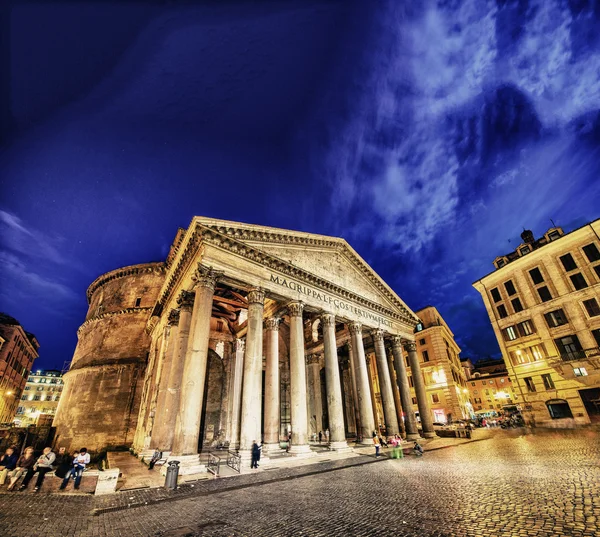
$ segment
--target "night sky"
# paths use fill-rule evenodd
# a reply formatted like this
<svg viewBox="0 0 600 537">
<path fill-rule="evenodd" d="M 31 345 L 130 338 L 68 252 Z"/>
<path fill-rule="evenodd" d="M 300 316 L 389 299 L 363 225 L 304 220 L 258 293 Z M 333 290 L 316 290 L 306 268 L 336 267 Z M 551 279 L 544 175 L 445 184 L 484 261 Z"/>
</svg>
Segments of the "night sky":
<svg viewBox="0 0 600 537">
<path fill-rule="evenodd" d="M 600 2 L 556 0 L 340 1 L 122 2 L 4 2 L 1 13 L 1 92 L 0 310 L 15 316 L 42 344 L 35 368 L 60 367 L 73 356 L 77 330 L 87 311 L 85 289 L 99 274 L 121 266 L 164 259 L 177 230 L 199 215 L 344 237 L 414 310 L 435 304 L 452 329 L 465 357 L 500 356 L 481 298 L 470 284 L 492 270 L 494 257 L 517 248 L 524 226 L 540 237 L 554 222 L 568 231 L 600 216 Z"/>
</svg>

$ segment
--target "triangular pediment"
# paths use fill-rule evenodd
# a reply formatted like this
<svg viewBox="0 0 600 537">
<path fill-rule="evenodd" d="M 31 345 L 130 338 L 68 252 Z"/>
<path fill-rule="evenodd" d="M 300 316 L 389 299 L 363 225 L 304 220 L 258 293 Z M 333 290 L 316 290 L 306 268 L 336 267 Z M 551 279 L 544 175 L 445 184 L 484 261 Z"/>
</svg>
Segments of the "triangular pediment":
<svg viewBox="0 0 600 537">
<path fill-rule="evenodd" d="M 197 225 L 273 257 L 343 288 L 406 317 L 416 319 L 411 311 L 398 296 L 354 250 L 345 240 L 340 238 L 235 222 L 197 217 L 192 223 Z"/>
</svg>

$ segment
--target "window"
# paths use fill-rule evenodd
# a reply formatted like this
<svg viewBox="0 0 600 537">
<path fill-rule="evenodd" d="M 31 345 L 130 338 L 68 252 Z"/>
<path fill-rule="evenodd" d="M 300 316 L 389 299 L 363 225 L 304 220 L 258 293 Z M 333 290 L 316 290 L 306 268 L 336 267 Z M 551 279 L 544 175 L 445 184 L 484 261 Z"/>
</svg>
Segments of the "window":
<svg viewBox="0 0 600 537">
<path fill-rule="evenodd" d="M 473 386 L 476 386 L 476 383 L 475 382 L 471 382 L 472 387 Z"/>
<path fill-rule="evenodd" d="M 539 268 L 534 268 L 529 271 L 530 276 L 534 284 L 538 284 L 543 282 L 545 280 L 544 279 Z"/>
<path fill-rule="evenodd" d="M 550 415 L 552 419 L 573 418 L 572 413 L 568 404 L 566 400 L 560 400 L 556 399 L 556 400 L 547 401 L 546 404 Z"/>
<path fill-rule="evenodd" d="M 577 376 L 586 376 L 588 375 L 586 370 L 584 367 L 580 367 L 578 368 L 574 368 L 574 374 Z"/>
<path fill-rule="evenodd" d="M 434 394 L 436 393 L 432 394 L 432 402 L 435 403 L 439 403 L 439 398 L 438 394 Z"/>
<path fill-rule="evenodd" d="M 525 246 L 519 249 L 519 254 L 520 252 L 521 256 L 525 255 L 530 252 L 530 248 L 529 246 Z"/>
<path fill-rule="evenodd" d="M 496 264 L 497 266 L 497 268 L 499 268 L 503 267 L 506 263 L 505 259 L 499 259 Z"/>
<path fill-rule="evenodd" d="M 545 356 L 543 350 L 543 348 L 537 345 L 534 345 L 528 349 L 530 351 L 533 361 L 538 361 L 543 360 Z"/>
<path fill-rule="evenodd" d="M 517 324 L 517 328 L 520 335 L 522 337 L 530 335 L 534 332 L 534 328 L 532 322 L 529 320 L 527 320 Z"/>
<path fill-rule="evenodd" d="M 600 346 L 600 329 L 595 329 L 597 330 L 592 330 L 592 334 L 599 348 Z"/>
<path fill-rule="evenodd" d="M 485 391 L 485 395 L 489 395 L 489 391 L 487 388 Z"/>
<path fill-rule="evenodd" d="M 596 273 L 598 278 L 600 279 L 600 264 L 598 265 L 597 265 L 593 267 Z"/>
<path fill-rule="evenodd" d="M 545 302 L 551 300 L 552 298 L 551 294 L 547 286 L 544 286 L 537 289 L 539 295 L 542 302 Z"/>
<path fill-rule="evenodd" d="M 409 384 L 409 385 L 411 388 L 414 387 L 413 380 L 412 376 L 408 376 Z"/>
<path fill-rule="evenodd" d="M 493 380 L 490 380 L 489 383 L 491 385 L 493 385 L 494 381 L 493 383 Z"/>
<path fill-rule="evenodd" d="M 428 362 L 429 360 L 428 351 L 423 351 L 422 353 L 424 362 Z"/>
<path fill-rule="evenodd" d="M 582 356 L 582 348 L 578 339 L 579 338 L 575 335 L 568 336 L 556 339 L 555 342 L 559 351 L 560 356 L 567 359 L 576 359 Z"/>
<path fill-rule="evenodd" d="M 505 340 L 509 341 L 513 341 L 518 338 L 516 328 L 515 326 L 510 326 L 503 330 L 504 334 Z"/>
<path fill-rule="evenodd" d="M 565 270 L 568 271 L 574 270 L 577 266 L 571 254 L 565 254 L 559 258 L 562 263 Z"/>
<path fill-rule="evenodd" d="M 500 383 L 504 383 L 505 381 L 504 377 L 503 379 L 502 377 L 500 380 Z"/>
<path fill-rule="evenodd" d="M 35 395 L 33 398 L 34 401 L 38 401 L 40 400 L 40 396 L 39 395 Z"/>
<path fill-rule="evenodd" d="M 27 400 L 27 396 L 25 395 L 24 394 L 21 398 L 21 400 Z"/>
<path fill-rule="evenodd" d="M 568 321 L 564 312 L 562 309 L 558 309 L 545 314 L 544 316 L 549 327 L 551 328 L 563 325 L 567 323 Z"/>
<path fill-rule="evenodd" d="M 141 301 L 141 297 L 137 297 L 135 301 L 135 307 L 140 307 Z"/>
<path fill-rule="evenodd" d="M 478 390 L 474 390 L 473 393 L 475 395 L 479 394 L 478 393 Z"/>
<path fill-rule="evenodd" d="M 505 288 L 508 295 L 511 296 L 515 294 L 516 294 L 516 290 L 512 280 L 508 280 L 508 281 L 504 283 Z"/>
<path fill-rule="evenodd" d="M 412 397 L 412 404 L 415 405 L 417 404 L 417 400 L 416 397 Z"/>
<path fill-rule="evenodd" d="M 536 392 L 535 383 L 534 385 L 533 378 L 531 377 L 525 377 L 524 380 L 527 388 L 529 392 Z"/>
<path fill-rule="evenodd" d="M 498 302 L 501 301 L 501 296 L 498 290 L 498 288 L 492 288 L 490 292 L 494 302 Z"/>
<path fill-rule="evenodd" d="M 511 300 L 511 303 L 513 307 L 514 312 L 517 313 L 521 311 L 523 311 L 523 307 L 519 298 L 516 298 Z"/>
<path fill-rule="evenodd" d="M 591 243 L 591 244 L 584 246 L 583 249 L 584 252 L 589 261 L 592 262 L 600 260 L 600 252 L 594 243 Z"/>
<path fill-rule="evenodd" d="M 419 344 L 421 345 L 425 345 L 426 342 L 424 338 L 423 338 L 419 340 Z"/>
<path fill-rule="evenodd" d="M 543 374 L 541 375 L 545 389 L 546 390 L 551 390 L 555 389 L 555 387 L 554 383 L 550 374 Z"/>
<path fill-rule="evenodd" d="M 578 273 L 571 275 L 570 278 L 576 290 L 584 289 L 584 288 L 588 287 L 587 283 L 584 277 L 581 273 Z"/>
<path fill-rule="evenodd" d="M 557 230 L 552 230 L 548 235 L 548 239 L 551 241 L 553 241 L 559 238 L 560 238 L 561 235 L 559 231 Z"/>
<path fill-rule="evenodd" d="M 594 298 L 587 300 L 583 301 L 583 303 L 586 309 L 589 316 L 591 317 L 600 315 L 600 308 L 595 298 Z"/>
<path fill-rule="evenodd" d="M 498 313 L 501 319 L 502 318 L 506 318 L 508 315 L 507 311 L 504 305 L 501 305 L 497 307 Z"/>
</svg>

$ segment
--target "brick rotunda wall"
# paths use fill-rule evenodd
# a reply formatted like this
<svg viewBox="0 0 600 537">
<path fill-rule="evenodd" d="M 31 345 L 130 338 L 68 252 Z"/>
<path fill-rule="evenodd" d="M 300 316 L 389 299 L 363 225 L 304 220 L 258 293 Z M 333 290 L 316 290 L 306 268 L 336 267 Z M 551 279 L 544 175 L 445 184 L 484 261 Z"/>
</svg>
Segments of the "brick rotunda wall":
<svg viewBox="0 0 600 537">
<path fill-rule="evenodd" d="M 131 266 L 109 272 L 96 279 L 87 290 L 89 309 L 85 321 L 78 331 L 78 342 L 69 372 L 64 376 L 65 384 L 54 422 L 57 429 L 56 446 L 65 446 L 71 450 L 86 447 L 93 452 L 130 447 L 135 432 L 144 376 L 150 344 L 150 339 L 145 329 L 165 277 L 164 263 L 150 263 Z"/>
</svg>

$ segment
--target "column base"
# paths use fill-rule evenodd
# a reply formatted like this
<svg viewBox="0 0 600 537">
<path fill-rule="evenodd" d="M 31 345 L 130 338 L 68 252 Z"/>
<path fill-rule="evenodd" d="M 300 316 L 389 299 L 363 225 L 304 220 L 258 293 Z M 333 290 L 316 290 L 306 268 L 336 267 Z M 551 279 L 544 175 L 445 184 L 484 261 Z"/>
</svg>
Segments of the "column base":
<svg viewBox="0 0 600 537">
<path fill-rule="evenodd" d="M 406 436 L 406 440 L 409 441 L 414 441 L 419 439 L 420 437 L 421 436 L 417 433 L 408 433 Z"/>
<path fill-rule="evenodd" d="M 435 432 L 424 432 L 423 435 L 424 438 L 435 438 L 437 436 Z"/>
<path fill-rule="evenodd" d="M 297 458 L 304 458 L 315 457 L 319 455 L 312 451 L 308 443 L 303 445 L 292 445 L 289 450 L 289 454 Z"/>
<path fill-rule="evenodd" d="M 179 475 L 188 475 L 206 473 L 206 465 L 201 463 L 199 454 L 195 454 L 193 455 L 171 455 L 167 458 L 167 462 L 161 466 L 161 475 L 166 475 L 169 462 L 175 460 L 180 462 L 179 471 Z"/>
<path fill-rule="evenodd" d="M 359 442 L 359 445 L 368 446 L 374 446 L 373 438 L 372 437 L 370 438 L 363 438 L 363 440 Z"/>
<path fill-rule="evenodd" d="M 329 450 L 338 453 L 347 453 L 355 451 L 349 446 L 348 445 L 346 441 L 338 441 L 334 442 L 332 441 L 329 445 Z"/>
<path fill-rule="evenodd" d="M 263 444 L 263 450 L 262 448 L 263 455 L 261 455 L 261 460 L 264 455 L 275 455 L 284 453 L 284 449 L 281 448 L 280 443 L 276 442 L 278 443 L 275 443 Z"/>
</svg>

